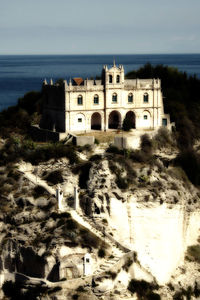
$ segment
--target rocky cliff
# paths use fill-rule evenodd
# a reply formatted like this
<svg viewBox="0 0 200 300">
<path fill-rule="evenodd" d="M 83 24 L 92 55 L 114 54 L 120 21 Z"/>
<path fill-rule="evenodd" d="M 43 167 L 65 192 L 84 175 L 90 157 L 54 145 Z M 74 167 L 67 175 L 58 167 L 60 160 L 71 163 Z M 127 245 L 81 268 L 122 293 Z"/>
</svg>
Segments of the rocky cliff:
<svg viewBox="0 0 200 300">
<path fill-rule="evenodd" d="M 70 165 L 67 159 L 54 160 L 35 166 L 22 162 L 18 164 L 1 168 L 1 180 L 4 184 L 1 201 L 1 258 L 0 262 L 1 280 L 4 292 L 13 299 L 11 291 L 18 290 L 21 298 L 35 299 L 39 295 L 45 299 L 64 299 L 67 294 L 69 299 L 113 299 L 149 299 L 151 294 L 159 296 L 163 299 L 174 299 L 179 296 L 187 294 L 190 287 L 191 295 L 197 295 L 200 287 L 198 262 L 188 252 L 188 246 L 197 246 L 199 242 L 200 216 L 200 194 L 198 189 L 191 184 L 182 169 L 175 167 L 169 157 L 166 164 L 166 158 L 161 152 L 152 160 L 140 161 L 132 159 L 128 154 L 104 153 L 100 155 L 81 154 L 81 163 Z M 83 259 L 86 253 L 90 253 L 92 261 L 90 274 L 84 276 L 84 270 Z M 58 182 L 64 194 L 61 213 L 58 209 L 56 196 L 56 190 Z M 80 207 L 75 213 L 73 209 L 74 195 L 74 188 L 78 185 Z M 137 287 L 145 282 L 148 286 L 148 294 L 142 295 Z M 137 283 L 134 288 L 130 286 L 131 282 Z"/>
</svg>

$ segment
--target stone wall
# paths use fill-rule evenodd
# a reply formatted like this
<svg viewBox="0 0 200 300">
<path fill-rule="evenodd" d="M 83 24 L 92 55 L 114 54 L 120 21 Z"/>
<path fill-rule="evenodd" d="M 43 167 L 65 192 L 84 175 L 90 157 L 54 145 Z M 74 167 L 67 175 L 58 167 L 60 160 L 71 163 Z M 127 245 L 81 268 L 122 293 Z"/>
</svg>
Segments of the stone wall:
<svg viewBox="0 0 200 300">
<path fill-rule="evenodd" d="M 33 139 L 34 140 L 46 142 L 47 141 L 51 141 L 56 142 L 65 139 L 68 135 L 68 133 L 67 132 L 63 133 L 51 131 L 46 129 L 39 128 L 38 126 L 34 125 L 32 127 L 31 125 L 30 133 Z"/>
</svg>

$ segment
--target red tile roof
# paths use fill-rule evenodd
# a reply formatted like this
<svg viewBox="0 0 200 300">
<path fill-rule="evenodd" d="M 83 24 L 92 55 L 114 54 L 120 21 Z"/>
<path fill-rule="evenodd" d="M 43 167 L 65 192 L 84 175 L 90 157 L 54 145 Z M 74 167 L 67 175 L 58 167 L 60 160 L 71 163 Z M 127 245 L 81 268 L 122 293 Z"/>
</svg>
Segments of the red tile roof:
<svg viewBox="0 0 200 300">
<path fill-rule="evenodd" d="M 81 78 L 73 78 L 73 82 L 74 81 L 77 86 L 78 84 L 78 86 L 82 84 L 84 80 Z"/>
</svg>

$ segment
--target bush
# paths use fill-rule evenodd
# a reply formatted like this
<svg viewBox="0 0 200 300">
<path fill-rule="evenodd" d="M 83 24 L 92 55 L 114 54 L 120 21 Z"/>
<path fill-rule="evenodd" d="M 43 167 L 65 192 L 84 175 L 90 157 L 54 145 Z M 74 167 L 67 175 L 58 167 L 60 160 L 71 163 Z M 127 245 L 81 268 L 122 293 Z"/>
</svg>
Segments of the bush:
<svg viewBox="0 0 200 300">
<path fill-rule="evenodd" d="M 124 178 L 118 175 L 116 179 L 116 183 L 119 188 L 122 189 L 127 189 L 129 185 L 126 178 Z"/>
<path fill-rule="evenodd" d="M 110 277 L 110 279 L 111 277 L 113 281 L 117 276 L 117 273 L 109 271 L 105 273 L 107 274 L 106 275 Z"/>
<path fill-rule="evenodd" d="M 3 289 L 4 294 L 11 300 L 27 300 L 27 299 L 31 300 L 35 300 L 39 298 L 43 298 L 43 297 L 48 291 L 48 287 L 40 285 L 36 285 L 30 286 L 32 285 L 27 285 L 23 282 L 18 282 L 6 281 L 3 285 L 2 289 Z"/>
<path fill-rule="evenodd" d="M 140 148 L 141 146 L 141 151 L 145 153 L 148 157 L 152 155 L 152 149 L 153 151 L 152 142 L 148 134 L 145 134 L 141 136 L 141 141 Z"/>
<path fill-rule="evenodd" d="M 37 185 L 35 188 L 34 186 L 33 193 L 34 198 L 38 198 L 42 196 L 44 196 L 44 194 L 48 194 L 47 193 L 46 189 L 42 186 L 41 185 Z"/>
<path fill-rule="evenodd" d="M 104 258 L 106 254 L 104 249 L 102 248 L 101 247 L 98 251 L 98 257 L 103 258 Z"/>
<path fill-rule="evenodd" d="M 133 126 L 132 125 L 132 120 L 131 119 L 126 117 L 123 121 L 122 127 L 124 131 L 130 131 L 131 130 Z"/>
<path fill-rule="evenodd" d="M 139 299 L 153 299 L 157 300 L 161 299 L 159 295 L 153 293 L 153 290 L 158 289 L 158 286 L 152 283 L 147 282 L 143 280 L 136 280 L 132 279 L 129 283 L 128 288 L 132 293 L 137 293 Z M 155 297 L 156 298 L 151 298 L 151 297 Z"/>
<path fill-rule="evenodd" d="M 54 171 L 53 171 L 47 175 L 46 180 L 49 183 L 55 185 L 59 183 L 62 183 L 64 181 L 62 175 L 62 170 L 56 170 Z"/>
<path fill-rule="evenodd" d="M 91 156 L 89 160 L 89 161 L 93 162 L 97 162 L 101 161 L 102 157 L 102 156 L 98 154 L 94 154 L 96 155 Z"/>
<path fill-rule="evenodd" d="M 161 127 L 158 131 L 156 135 L 154 136 L 152 141 L 155 148 L 165 148 L 167 146 L 173 145 L 173 143 L 170 133 L 168 129 L 164 127 Z"/>
<path fill-rule="evenodd" d="M 110 146 L 106 149 L 107 154 L 108 153 L 121 154 L 122 152 L 122 150 L 119 150 L 116 146 L 112 145 L 108 145 Z"/>
<path fill-rule="evenodd" d="M 195 185 L 199 185 L 200 183 L 200 155 L 196 153 L 193 149 L 190 148 L 185 150 L 179 154 L 175 161 L 175 165 L 181 166 L 181 167 L 185 172 L 191 182 Z"/>
<path fill-rule="evenodd" d="M 189 246 L 187 249 L 187 258 L 190 258 L 188 259 L 193 258 L 191 259 L 197 262 L 200 263 L 200 245 L 192 245 L 194 246 Z"/>
<path fill-rule="evenodd" d="M 87 231 L 83 231 L 85 232 L 80 232 L 81 236 L 81 242 L 83 247 L 87 247 L 92 248 L 90 247 L 97 248 L 98 248 L 99 244 L 99 240 L 96 236 L 91 233 Z"/>
</svg>

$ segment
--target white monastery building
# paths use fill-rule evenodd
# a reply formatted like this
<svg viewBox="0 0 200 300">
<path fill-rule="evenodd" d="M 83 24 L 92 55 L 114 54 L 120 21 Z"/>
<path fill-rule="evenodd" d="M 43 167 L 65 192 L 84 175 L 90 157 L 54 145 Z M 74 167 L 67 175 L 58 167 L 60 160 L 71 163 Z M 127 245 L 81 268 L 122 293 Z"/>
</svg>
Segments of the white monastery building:
<svg viewBox="0 0 200 300">
<path fill-rule="evenodd" d="M 170 116 L 164 113 L 163 99 L 161 89 L 161 83 L 160 79 L 124 79 L 124 69 L 122 65 L 116 66 L 114 61 L 113 65 L 110 69 L 106 66 L 103 68 L 101 80 L 84 80 L 81 78 L 74 78 L 68 82 L 65 80 L 60 84 L 53 84 L 52 79 L 48 85 L 46 79 L 43 84 L 43 91 L 45 96 L 45 100 L 40 127 L 59 132 L 72 132 L 98 130 L 106 131 L 110 129 L 121 129 L 124 118 L 128 118 L 131 122 L 132 128 L 145 130 L 149 129 L 153 130 L 163 126 L 170 128 Z"/>
</svg>

